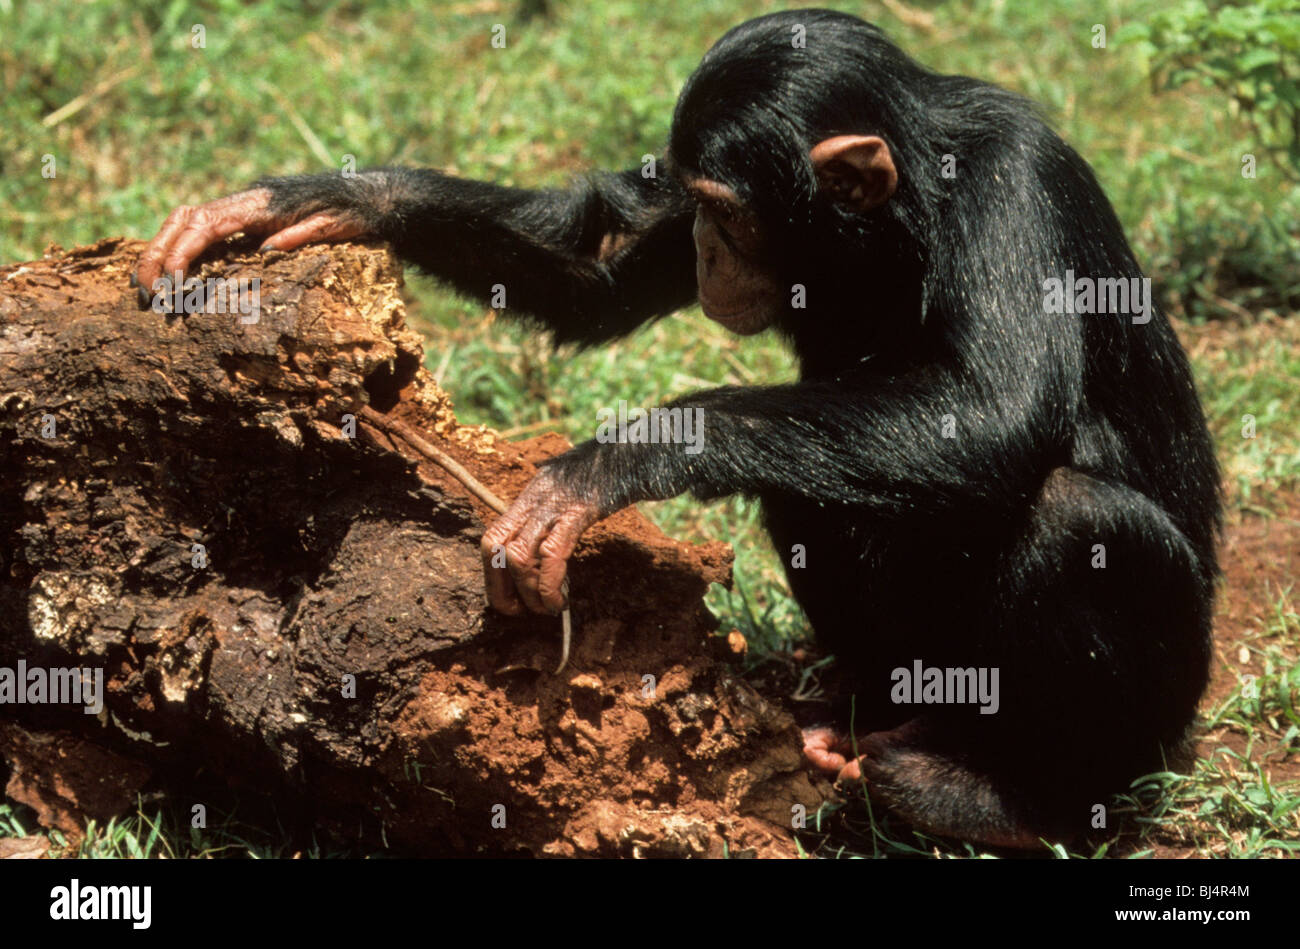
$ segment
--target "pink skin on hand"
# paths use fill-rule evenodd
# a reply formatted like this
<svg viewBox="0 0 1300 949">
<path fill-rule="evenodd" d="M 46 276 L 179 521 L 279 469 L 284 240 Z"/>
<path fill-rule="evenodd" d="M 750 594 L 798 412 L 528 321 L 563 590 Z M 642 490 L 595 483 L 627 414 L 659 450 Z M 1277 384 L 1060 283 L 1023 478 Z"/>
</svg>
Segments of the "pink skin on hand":
<svg viewBox="0 0 1300 949">
<path fill-rule="evenodd" d="M 857 758 L 848 757 L 853 754 L 852 745 L 846 736 L 832 729 L 824 727 L 803 729 L 804 746 L 803 751 L 805 759 L 820 771 L 836 776 L 837 781 L 858 781 L 861 777 L 861 770 Z"/>
<path fill-rule="evenodd" d="M 526 612 L 558 613 L 567 606 L 564 588 L 568 560 L 583 532 L 601 517 L 598 507 L 586 498 L 578 496 L 554 475 L 542 470 L 529 484 L 510 507 L 483 535 L 481 546 L 488 600 L 493 608 L 507 615 L 520 615 Z M 494 565 L 499 553 L 504 553 L 505 567 Z"/>
<path fill-rule="evenodd" d="M 167 218 L 140 258 L 135 275 L 141 292 L 149 292 L 158 278 L 179 272 L 186 273 L 194 260 L 215 243 L 239 231 L 252 235 L 269 235 L 263 246 L 269 245 L 278 250 L 291 250 L 309 243 L 343 240 L 364 236 L 360 224 L 336 213 L 327 211 L 317 212 L 297 221 L 288 216 L 272 214 L 269 209 L 271 193 L 268 189 L 253 189 L 200 205 L 178 207 Z"/>
</svg>

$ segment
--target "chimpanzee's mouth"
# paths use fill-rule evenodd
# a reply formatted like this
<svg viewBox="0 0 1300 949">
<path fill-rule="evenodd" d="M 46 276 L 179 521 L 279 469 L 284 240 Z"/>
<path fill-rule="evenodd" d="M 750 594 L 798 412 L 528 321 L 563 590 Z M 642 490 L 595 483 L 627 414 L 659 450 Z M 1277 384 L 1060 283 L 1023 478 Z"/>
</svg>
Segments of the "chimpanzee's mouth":
<svg viewBox="0 0 1300 949">
<path fill-rule="evenodd" d="M 759 302 L 726 310 L 722 310 L 712 305 L 701 294 L 700 303 L 706 316 L 738 335 L 752 335 L 766 328 L 769 322 L 765 307 Z"/>
</svg>

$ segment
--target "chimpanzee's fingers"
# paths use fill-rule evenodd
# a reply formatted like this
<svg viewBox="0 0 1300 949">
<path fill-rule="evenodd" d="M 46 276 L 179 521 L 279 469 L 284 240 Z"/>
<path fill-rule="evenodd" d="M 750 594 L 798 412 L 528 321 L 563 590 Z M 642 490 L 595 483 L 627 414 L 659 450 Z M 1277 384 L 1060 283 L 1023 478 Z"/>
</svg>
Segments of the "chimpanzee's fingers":
<svg viewBox="0 0 1300 949">
<path fill-rule="evenodd" d="M 539 552 L 541 560 L 538 572 L 537 590 L 539 598 L 548 611 L 559 612 L 568 606 L 564 581 L 567 574 L 567 564 L 586 525 L 583 511 L 575 511 L 564 515 L 559 519 L 540 545 Z"/>
<path fill-rule="evenodd" d="M 184 273 L 195 258 L 213 243 L 241 230 L 256 233 L 272 224 L 267 213 L 271 193 L 265 189 L 253 189 L 198 206 L 180 206 L 172 212 L 142 254 L 136 270 L 136 279 L 142 305 L 147 305 L 155 282 L 162 276 L 179 270 Z"/>
<path fill-rule="evenodd" d="M 806 760 L 819 770 L 829 774 L 839 774 L 850 763 L 848 758 L 841 752 L 842 736 L 831 728 L 808 728 L 803 731 L 804 746 L 803 753 Z"/>
<path fill-rule="evenodd" d="M 492 565 L 490 559 L 484 562 L 485 587 L 490 607 L 504 615 L 517 616 L 524 615 L 529 611 L 516 591 L 513 576 L 507 566 L 497 567 Z"/>
<path fill-rule="evenodd" d="M 860 758 L 853 758 L 847 762 L 839 772 L 837 776 L 837 782 L 858 782 L 862 778 L 860 762 Z"/>
<path fill-rule="evenodd" d="M 506 555 L 517 593 L 530 611 L 542 613 L 553 612 L 543 602 L 538 590 L 540 568 L 541 564 L 539 550 L 553 523 L 550 518 L 539 516 L 540 511 L 534 510 L 506 545 Z"/>
<path fill-rule="evenodd" d="M 190 206 L 181 206 L 174 209 L 165 220 L 159 231 L 151 241 L 139 259 L 136 270 L 137 285 L 142 305 L 146 305 L 153 292 L 153 284 L 162 274 L 163 261 L 168 255 L 176 237 L 189 226 L 190 219 L 195 209 Z"/>
<path fill-rule="evenodd" d="M 238 217 L 217 214 L 205 207 L 200 207 L 193 210 L 188 226 L 177 235 L 163 260 L 163 274 L 186 273 L 191 263 L 213 244 L 237 232 L 250 227 L 250 223 Z"/>
<path fill-rule="evenodd" d="M 509 511 L 489 527 L 483 536 L 480 547 L 484 570 L 485 585 L 489 606 L 506 615 L 522 615 L 528 611 L 516 592 L 514 580 L 505 557 L 505 545 L 513 534 L 513 521 L 508 521 Z"/>
<path fill-rule="evenodd" d="M 264 241 L 263 248 L 284 251 L 292 250 L 309 243 L 336 241 L 346 240 L 363 235 L 364 229 L 360 224 L 331 212 L 318 212 L 293 225 L 273 234 Z"/>
</svg>

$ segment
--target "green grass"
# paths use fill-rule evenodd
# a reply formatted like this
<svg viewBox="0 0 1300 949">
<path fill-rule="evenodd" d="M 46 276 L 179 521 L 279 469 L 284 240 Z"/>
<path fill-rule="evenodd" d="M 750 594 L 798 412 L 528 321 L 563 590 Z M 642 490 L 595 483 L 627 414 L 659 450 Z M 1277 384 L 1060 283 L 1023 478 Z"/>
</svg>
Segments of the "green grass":
<svg viewBox="0 0 1300 949">
<path fill-rule="evenodd" d="M 1243 509 L 1267 508 L 1270 495 L 1295 490 L 1300 484 L 1300 401 L 1297 397 L 1297 382 L 1300 378 L 1300 323 L 1293 319 L 1286 321 L 1271 320 L 1255 326 L 1226 328 L 1214 326 L 1194 327 L 1188 333 L 1198 383 L 1226 479 L 1232 490 L 1234 502 Z M 1246 421 L 1247 415 L 1253 418 L 1253 437 Z"/>
<path fill-rule="evenodd" d="M 1300 855 L 1300 783 L 1272 784 L 1259 759 L 1266 750 L 1274 763 L 1278 752 L 1295 754 L 1300 748 L 1300 620 L 1289 592 L 1279 596 L 1264 626 L 1243 647 L 1262 658 L 1263 674 L 1224 699 L 1210 714 L 1205 724 L 1212 737 L 1213 752 L 1197 760 L 1193 774 L 1156 776 L 1136 795 L 1149 801 L 1139 822 L 1159 826 L 1165 833 L 1176 833 L 1198 852 L 1229 857 Z"/>
<path fill-rule="evenodd" d="M 290 834 L 273 813 L 244 818 L 236 809 L 214 813 L 207 827 L 195 828 L 186 803 L 171 799 L 152 802 L 138 801 L 133 811 L 104 823 L 90 820 L 84 829 L 84 839 L 74 845 L 58 830 L 47 831 L 52 855 L 90 859 L 199 859 L 222 858 L 270 859 L 375 856 L 364 845 L 348 846 L 335 840 L 322 844 L 313 833 L 305 845 L 293 847 Z M 0 800 L 0 837 L 23 837 L 41 832 L 31 809 Z"/>
<path fill-rule="evenodd" d="M 7 140 L 0 154 L 0 264 L 38 257 L 49 242 L 70 246 L 118 233 L 147 238 L 171 208 L 237 190 L 261 175 L 320 170 L 354 154 L 358 164 L 421 163 L 507 184 L 560 185 L 588 168 L 633 166 L 664 143 L 677 89 L 713 40 L 740 20 L 784 5 L 761 1 L 557 2 L 558 17 L 520 27 L 514 18 L 515 0 L 396 0 L 374 3 L 19 3 L 0 0 L 0 116 Z M 933 29 L 907 25 L 874 2 L 825 2 L 875 20 L 918 59 L 939 70 L 987 78 L 1030 96 L 1096 169 L 1138 252 L 1174 313 L 1266 321 L 1258 335 L 1212 335 L 1194 362 L 1236 506 L 1261 509 L 1300 483 L 1300 340 L 1270 317 L 1300 305 L 1300 195 L 1261 161 L 1254 181 L 1240 176 L 1240 154 L 1254 149 L 1246 130 L 1210 92 L 1189 89 L 1155 97 L 1132 49 L 1091 47 L 1092 25 L 1102 21 L 1110 33 L 1165 3 L 1146 0 L 1082 7 L 1066 0 L 916 6 L 933 17 Z M 776 382 L 794 377 L 791 358 L 767 338 L 739 340 L 691 310 L 631 338 L 591 353 L 553 352 L 545 343 L 420 279 L 412 280 L 412 321 L 428 338 L 428 364 L 455 398 L 460 420 L 513 431 L 559 430 L 575 441 L 590 437 L 597 408 L 623 399 L 645 406 L 712 384 Z M 736 590 L 709 597 L 725 628 L 739 627 L 754 645 L 755 665 L 806 635 L 806 623 L 789 596 L 752 504 L 737 499 L 706 507 L 682 499 L 644 507 L 666 530 L 688 539 L 729 539 L 739 551 Z M 142 810 L 134 818 L 96 829 L 89 846 L 115 852 L 279 854 L 284 846 L 243 829 L 191 839 L 185 815 Z M 1188 776 L 1188 808 L 1222 785 L 1224 801 L 1264 801 L 1234 813 L 1232 827 L 1255 827 L 1258 841 L 1296 832 L 1294 812 L 1268 802 L 1269 790 L 1221 756 L 1201 765 L 1222 769 Z M 914 846 L 865 835 L 867 853 Z M 507 24 L 507 49 L 493 49 L 487 41 L 493 24 Z M 1241 416 L 1256 417 L 1257 438 L 1241 438 Z M 15 812 L 0 810 L 0 833 L 14 833 Z M 195 23 L 205 29 L 206 49 L 189 45 Z M 1295 626 L 1278 635 L 1295 656 Z M 56 161 L 56 177 L 41 177 L 46 154 Z M 1236 723 L 1251 735 L 1264 727 L 1257 718 Z M 1178 810 L 1160 822 L 1197 822 Z"/>
</svg>

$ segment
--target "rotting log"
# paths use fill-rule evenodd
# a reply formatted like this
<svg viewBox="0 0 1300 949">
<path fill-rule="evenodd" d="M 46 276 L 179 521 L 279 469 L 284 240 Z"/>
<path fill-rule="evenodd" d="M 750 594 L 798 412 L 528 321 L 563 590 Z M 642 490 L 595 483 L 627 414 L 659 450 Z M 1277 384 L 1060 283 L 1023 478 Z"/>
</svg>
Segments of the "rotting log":
<svg viewBox="0 0 1300 949">
<path fill-rule="evenodd" d="M 411 854 L 792 855 L 791 815 L 823 800 L 801 767 L 798 732 L 790 716 L 759 696 L 726 662 L 701 597 L 709 584 L 730 578 L 729 547 L 675 543 L 632 510 L 593 527 L 571 564 L 575 652 L 558 677 L 559 619 L 499 617 L 485 609 L 478 542 L 491 510 L 454 479 L 387 432 L 348 420 L 368 404 L 446 451 L 501 498 L 514 498 L 541 459 L 566 447 L 556 435 L 510 444 L 484 428 L 457 425 L 448 398 L 423 369 L 420 338 L 404 326 L 401 268 L 385 247 L 346 245 L 256 256 L 233 244 L 206 258 L 197 276 L 261 280 L 256 323 L 215 311 L 176 316 L 139 310 L 127 281 L 143 245 L 111 239 L 0 270 L 0 670 L 102 669 L 104 706 L 94 715 L 72 704 L 0 703 L 0 753 L 8 769 L 7 795 L 34 807 L 43 822 L 75 834 L 85 818 L 120 814 L 143 788 L 183 793 L 183 776 L 199 772 L 295 801 L 314 826 L 356 829 Z"/>
</svg>

